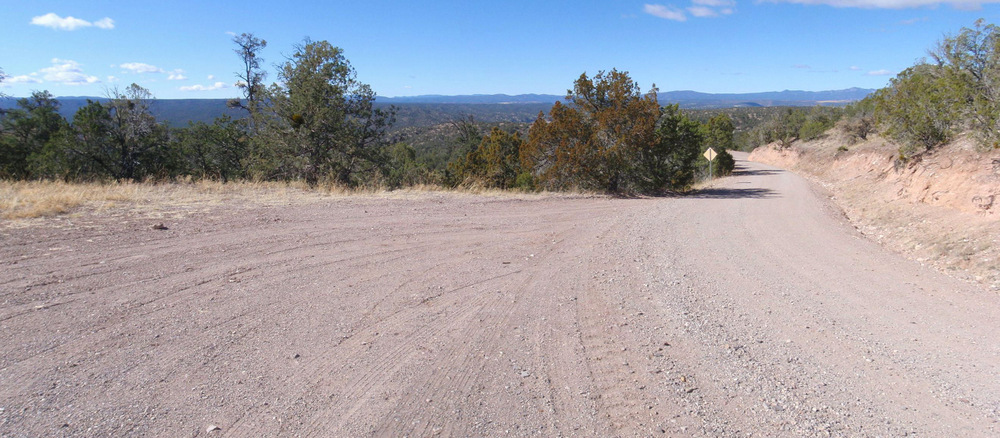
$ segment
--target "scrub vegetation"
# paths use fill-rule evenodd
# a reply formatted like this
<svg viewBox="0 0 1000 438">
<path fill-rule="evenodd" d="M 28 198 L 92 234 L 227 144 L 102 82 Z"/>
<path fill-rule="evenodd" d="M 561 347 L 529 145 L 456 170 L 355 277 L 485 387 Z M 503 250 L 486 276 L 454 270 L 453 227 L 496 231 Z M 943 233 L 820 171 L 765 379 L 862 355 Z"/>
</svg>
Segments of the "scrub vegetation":
<svg viewBox="0 0 1000 438">
<path fill-rule="evenodd" d="M 233 39 L 240 64 L 237 75 L 242 96 L 229 102 L 236 115 L 221 116 L 212 123 L 197 122 L 176 129 L 157 119 L 151 109 L 152 93 L 137 84 L 110 90 L 106 100 L 87 102 L 69 121 L 59 113 L 60 102 L 46 91 L 37 91 L 3 114 L 0 135 L 0 178 L 9 181 L 60 181 L 68 183 L 118 183 L 192 181 L 304 183 L 308 187 L 378 188 L 391 189 L 429 185 L 527 190 L 581 190 L 621 194 L 653 194 L 687 189 L 704 171 L 707 164 L 699 153 L 713 144 L 720 154 L 719 175 L 732 171 L 732 159 L 724 150 L 734 147 L 735 124 L 728 114 L 717 114 L 705 123 L 696 121 L 675 105 L 660 106 L 654 87 L 644 93 L 625 71 L 614 70 L 579 76 L 563 102 L 556 102 L 548 112 L 540 111 L 535 123 L 477 123 L 473 115 L 439 126 L 393 132 L 397 108 L 375 105 L 375 91 L 362 82 L 341 49 L 325 41 L 304 40 L 278 69 L 278 80 L 268 86 L 259 53 L 268 42 L 248 33 Z"/>
</svg>

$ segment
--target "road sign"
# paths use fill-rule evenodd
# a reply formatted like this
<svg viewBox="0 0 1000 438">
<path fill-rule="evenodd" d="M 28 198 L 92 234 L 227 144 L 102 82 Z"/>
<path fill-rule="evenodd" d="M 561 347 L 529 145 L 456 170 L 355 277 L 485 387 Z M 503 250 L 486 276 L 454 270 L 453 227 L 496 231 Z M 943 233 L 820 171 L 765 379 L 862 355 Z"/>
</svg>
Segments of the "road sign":
<svg viewBox="0 0 1000 438">
<path fill-rule="evenodd" d="M 709 179 L 712 179 L 714 176 L 712 163 L 717 154 L 710 146 L 703 155 L 708 159 L 709 163 Z"/>
<path fill-rule="evenodd" d="M 703 155 L 710 161 L 713 161 L 717 154 L 710 146 Z"/>
</svg>

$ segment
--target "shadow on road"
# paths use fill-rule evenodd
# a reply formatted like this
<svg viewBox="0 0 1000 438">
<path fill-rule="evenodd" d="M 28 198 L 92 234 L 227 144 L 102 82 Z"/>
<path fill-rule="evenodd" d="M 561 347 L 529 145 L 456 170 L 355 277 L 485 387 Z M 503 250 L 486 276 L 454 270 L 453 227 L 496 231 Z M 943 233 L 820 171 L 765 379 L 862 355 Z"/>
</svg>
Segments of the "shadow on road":
<svg viewBox="0 0 1000 438">
<path fill-rule="evenodd" d="M 693 192 L 688 195 L 689 197 L 706 199 L 766 199 L 779 197 L 779 193 L 771 189 L 750 187 L 744 188 L 736 188 L 732 187 L 728 188 L 713 187 L 699 190 Z M 732 174 L 733 177 L 762 176 L 774 175 L 785 171 L 778 169 L 752 169 L 738 163 Z M 736 184 L 751 184 L 747 181 L 741 181 Z"/>
<path fill-rule="evenodd" d="M 775 169 L 756 169 L 752 170 L 744 168 L 738 167 L 733 171 L 732 176 L 762 176 L 775 175 L 785 171 L 781 170 Z"/>
<path fill-rule="evenodd" d="M 762 188 L 708 188 L 691 192 L 685 197 L 705 199 L 742 199 L 746 198 L 753 199 L 761 199 L 778 198 L 778 193 L 774 190 Z"/>
</svg>

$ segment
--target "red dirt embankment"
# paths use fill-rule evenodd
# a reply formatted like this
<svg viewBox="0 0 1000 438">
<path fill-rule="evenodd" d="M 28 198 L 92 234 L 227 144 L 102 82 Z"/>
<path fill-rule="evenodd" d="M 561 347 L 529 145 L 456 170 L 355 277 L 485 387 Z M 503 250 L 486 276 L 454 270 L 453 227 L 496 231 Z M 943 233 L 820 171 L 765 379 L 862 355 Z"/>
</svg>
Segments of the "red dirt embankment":
<svg viewBox="0 0 1000 438">
<path fill-rule="evenodd" d="M 773 146 L 759 148 L 749 155 L 751 160 L 773 165 L 805 174 L 831 191 L 836 200 L 859 230 L 890 248 L 922 262 L 927 262 L 953 275 L 985 284 L 1000 291 L 1000 161 L 1000 151 L 979 152 L 972 141 L 963 139 L 903 162 L 898 161 L 898 147 L 876 136 L 865 142 L 851 145 L 842 137 L 833 135 L 816 141 L 799 143 L 784 150 Z"/>
</svg>

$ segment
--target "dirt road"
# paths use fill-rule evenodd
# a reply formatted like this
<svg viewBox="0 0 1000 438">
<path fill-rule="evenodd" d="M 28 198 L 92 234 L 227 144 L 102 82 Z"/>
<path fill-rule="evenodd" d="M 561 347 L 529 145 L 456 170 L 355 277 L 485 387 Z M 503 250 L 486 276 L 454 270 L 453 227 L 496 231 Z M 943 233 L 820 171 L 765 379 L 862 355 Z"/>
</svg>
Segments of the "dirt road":
<svg viewBox="0 0 1000 438">
<path fill-rule="evenodd" d="M 995 436 L 1000 433 L 1000 297 L 891 254 L 857 234 L 823 196 L 795 174 L 740 160 L 737 174 L 692 197 L 651 199 L 565 197 L 493 198 L 446 194 L 414 195 L 400 199 L 353 197 L 288 207 L 227 207 L 165 223 L 167 230 L 153 230 L 149 219 L 89 215 L 26 228 L 0 228 L 0 436 L 755 436 Z"/>
</svg>

